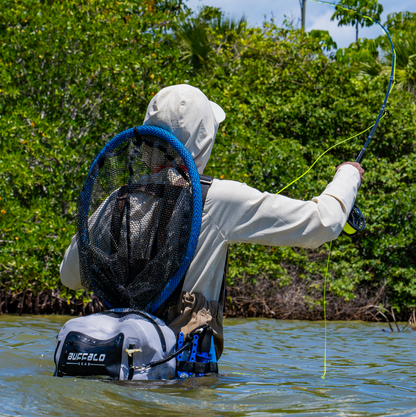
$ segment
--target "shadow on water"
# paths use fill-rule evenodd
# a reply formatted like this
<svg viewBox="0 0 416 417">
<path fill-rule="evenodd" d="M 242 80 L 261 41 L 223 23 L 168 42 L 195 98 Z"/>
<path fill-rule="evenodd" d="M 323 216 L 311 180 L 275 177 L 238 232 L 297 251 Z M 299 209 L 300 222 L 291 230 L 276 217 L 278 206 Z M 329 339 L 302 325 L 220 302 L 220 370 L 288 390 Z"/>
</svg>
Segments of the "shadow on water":
<svg viewBox="0 0 416 417">
<path fill-rule="evenodd" d="M 414 350 L 415 334 L 409 330 L 401 333 L 386 333 L 384 324 L 356 322 L 328 322 L 328 366 L 326 379 L 322 379 L 323 363 L 324 330 L 322 322 L 280 321 L 269 319 L 230 319 L 225 321 L 226 349 L 220 361 L 221 375 L 196 379 L 165 381 L 108 381 L 73 378 L 52 378 L 55 336 L 68 317 L 56 316 L 18 316 L 2 315 L 0 321 L 0 414 L 4 416 L 38 416 L 43 415 L 60 416 L 108 415 L 127 416 L 135 415 L 192 416 L 257 416 L 294 414 L 298 416 L 331 415 L 345 416 L 416 415 Z"/>
</svg>

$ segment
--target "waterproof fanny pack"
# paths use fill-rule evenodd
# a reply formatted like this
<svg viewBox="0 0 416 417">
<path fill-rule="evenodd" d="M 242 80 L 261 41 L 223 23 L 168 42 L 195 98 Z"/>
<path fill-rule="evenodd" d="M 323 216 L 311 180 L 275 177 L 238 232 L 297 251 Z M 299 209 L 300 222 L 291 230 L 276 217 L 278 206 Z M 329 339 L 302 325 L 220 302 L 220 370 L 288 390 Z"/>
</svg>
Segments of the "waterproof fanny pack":
<svg viewBox="0 0 416 417">
<path fill-rule="evenodd" d="M 151 367 L 145 365 L 162 361 L 175 352 L 176 342 L 175 334 L 163 321 L 148 313 L 131 311 L 120 309 L 69 320 L 62 328 L 57 338 L 57 345 L 54 358 L 56 367 L 55 376 L 106 376 L 113 379 L 128 380 L 142 380 L 169 379 L 176 376 L 176 359 L 172 357 L 169 361 Z"/>
<path fill-rule="evenodd" d="M 181 378 L 200 376 L 218 372 L 212 330 L 206 325 L 196 329 L 185 337 L 181 332 L 177 340 L 172 330 L 161 320 L 149 313 L 122 309 L 116 309 L 70 320 L 62 328 L 57 338 L 57 344 L 54 357 L 56 367 L 54 376 L 85 376 L 106 377 L 119 380 L 147 380 Z"/>
</svg>

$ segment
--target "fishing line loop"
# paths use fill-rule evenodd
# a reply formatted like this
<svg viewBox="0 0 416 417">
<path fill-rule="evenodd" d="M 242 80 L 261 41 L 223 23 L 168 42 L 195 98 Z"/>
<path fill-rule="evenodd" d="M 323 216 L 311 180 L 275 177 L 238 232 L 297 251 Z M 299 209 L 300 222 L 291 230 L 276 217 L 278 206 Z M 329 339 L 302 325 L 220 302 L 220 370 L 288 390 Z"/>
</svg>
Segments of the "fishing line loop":
<svg viewBox="0 0 416 417">
<path fill-rule="evenodd" d="M 325 339 L 324 354 L 324 373 L 320 378 L 325 379 L 326 372 L 327 366 L 327 329 L 326 308 L 326 296 L 327 278 L 330 260 L 331 250 L 332 246 L 332 242 L 331 240 L 328 255 L 328 256 L 326 268 L 324 280 L 324 297 L 323 301 L 324 311 L 324 318 L 325 336 L 324 341 Z"/>
<path fill-rule="evenodd" d="M 275 194 L 279 194 L 283 191 L 306 175 L 325 154 L 339 145 L 355 138 L 371 129 L 370 133 L 355 162 L 359 163 L 366 150 L 368 145 L 372 138 L 378 125 L 381 120 L 390 116 L 390 112 L 386 108 L 388 99 L 391 91 L 396 84 L 395 72 L 396 70 L 396 54 L 392 40 L 388 32 L 380 22 L 373 18 L 345 5 L 319 0 L 311 0 L 315 2 L 332 6 L 337 8 L 354 12 L 363 17 L 372 21 L 380 26 L 388 38 L 392 49 L 392 67 L 387 91 L 380 110 L 375 122 L 370 127 L 359 133 L 351 137 L 337 143 L 323 152 L 305 172 L 280 190 Z M 325 379 L 327 364 L 327 331 L 326 308 L 326 294 L 327 278 L 329 266 L 332 244 L 331 240 L 328 254 L 328 258 L 326 267 L 324 285 L 324 312 L 325 334 L 324 363 L 324 372 L 321 378 Z"/>
</svg>

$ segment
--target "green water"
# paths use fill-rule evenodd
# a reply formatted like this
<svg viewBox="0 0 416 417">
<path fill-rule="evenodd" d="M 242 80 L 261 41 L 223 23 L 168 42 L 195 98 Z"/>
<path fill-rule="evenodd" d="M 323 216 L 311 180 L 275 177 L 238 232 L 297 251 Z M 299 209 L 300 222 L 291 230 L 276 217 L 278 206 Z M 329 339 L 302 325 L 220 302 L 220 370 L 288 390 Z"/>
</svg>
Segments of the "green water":
<svg viewBox="0 0 416 417">
<path fill-rule="evenodd" d="M 68 378 L 52 378 L 55 336 L 68 317 L 44 316 L 2 316 L 0 318 L 0 416 L 129 416 L 136 415 L 167 416 L 258 416 L 290 414 L 300 416 L 381 416 L 416 415 L 415 339 L 416 332 L 391 333 L 382 331 L 387 325 L 356 322 L 333 322 L 328 324 L 328 360 L 327 379 L 321 379 L 323 364 L 324 331 L 322 322 L 282 321 L 264 319 L 236 320 L 225 320 L 226 348 L 220 363 L 220 376 L 188 380 L 157 382 L 108 382 Z"/>
</svg>

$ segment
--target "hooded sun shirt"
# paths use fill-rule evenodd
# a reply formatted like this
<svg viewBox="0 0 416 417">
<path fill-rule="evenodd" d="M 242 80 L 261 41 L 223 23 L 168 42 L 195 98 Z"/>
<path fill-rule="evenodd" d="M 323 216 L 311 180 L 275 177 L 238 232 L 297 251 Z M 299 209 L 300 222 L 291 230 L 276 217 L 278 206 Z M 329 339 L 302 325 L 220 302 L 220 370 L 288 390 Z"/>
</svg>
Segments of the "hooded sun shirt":
<svg viewBox="0 0 416 417">
<path fill-rule="evenodd" d="M 170 309 L 168 325 L 177 333 L 181 331 L 186 334 L 206 322 L 213 328 L 218 358 L 223 350 L 222 314 L 223 296 L 221 289 L 228 245 L 236 242 L 254 243 L 272 246 L 295 246 L 307 248 L 315 248 L 338 237 L 353 206 L 360 183 L 359 171 L 351 165 L 343 165 L 321 195 L 308 201 L 300 201 L 283 196 L 259 191 L 240 182 L 215 179 L 209 190 L 203 210 L 200 234 L 196 251 L 185 277 L 181 299 Z M 192 155 L 199 173 L 202 174 L 210 156 L 219 124 L 224 120 L 225 115 L 221 108 L 211 101 L 198 89 L 185 84 L 165 88 L 155 95 L 148 107 L 144 124 L 160 127 L 170 132 L 180 140 Z M 60 269 L 62 284 L 74 289 L 80 288 L 78 253 L 75 237 L 66 253 Z"/>
<path fill-rule="evenodd" d="M 192 156 L 198 170 L 199 174 L 202 174 L 210 156 L 219 125 L 225 118 L 225 114 L 221 108 L 214 103 L 209 101 L 205 95 L 197 88 L 187 85 L 177 85 L 162 89 L 151 101 L 148 107 L 144 121 L 144 125 L 156 126 L 165 129 L 174 135 L 186 148 Z"/>
</svg>

